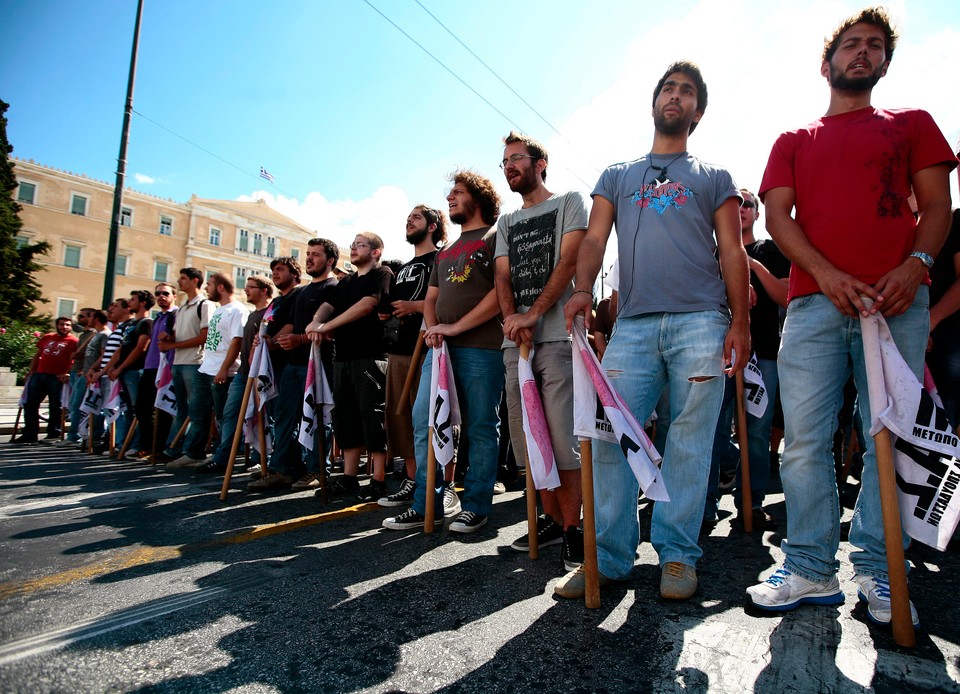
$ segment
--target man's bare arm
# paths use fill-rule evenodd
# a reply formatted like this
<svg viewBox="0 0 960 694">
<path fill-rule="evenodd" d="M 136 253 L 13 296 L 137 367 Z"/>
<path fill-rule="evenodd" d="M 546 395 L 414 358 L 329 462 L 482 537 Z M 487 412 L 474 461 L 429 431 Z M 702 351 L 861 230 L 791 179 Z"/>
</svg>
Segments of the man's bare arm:
<svg viewBox="0 0 960 694">
<path fill-rule="evenodd" d="M 719 254 L 720 266 L 726 289 L 727 300 L 731 313 L 731 324 L 724 342 L 724 363 L 732 364 L 727 374 L 732 375 L 744 368 L 750 357 L 749 310 L 749 272 L 746 252 L 742 244 L 739 215 L 739 202 L 737 197 L 730 197 L 714 212 L 714 222 Z"/>
</svg>

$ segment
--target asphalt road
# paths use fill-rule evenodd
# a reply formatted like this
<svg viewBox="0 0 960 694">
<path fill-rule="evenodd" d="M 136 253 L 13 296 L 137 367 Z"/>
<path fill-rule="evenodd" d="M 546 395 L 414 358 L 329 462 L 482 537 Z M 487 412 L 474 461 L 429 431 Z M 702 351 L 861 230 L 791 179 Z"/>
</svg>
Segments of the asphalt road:
<svg viewBox="0 0 960 694">
<path fill-rule="evenodd" d="M 839 607 L 805 607 L 783 616 L 757 616 L 744 610 L 743 590 L 781 561 L 778 531 L 746 535 L 731 524 L 732 499 L 724 497 L 720 525 L 703 542 L 699 594 L 680 604 L 657 597 L 659 574 L 653 549 L 643 541 L 631 581 L 604 592 L 600 610 L 553 598 L 552 586 L 563 573 L 557 547 L 546 548 L 535 563 L 507 546 L 525 530 L 523 495 L 517 490 L 497 497 L 489 526 L 469 537 L 380 530 L 380 522 L 392 512 L 372 504 L 322 503 L 311 494 L 247 495 L 237 483 L 227 503 L 218 500 L 219 480 L 39 446 L 26 448 L 0 444 L 0 688 L 4 692 L 152 691 L 173 692 L 436 692 L 627 692 L 672 691 L 763 692 L 960 691 L 960 610 L 957 605 L 959 553 L 912 547 L 911 591 L 923 621 L 915 650 L 896 648 L 888 629 L 868 624 L 864 606 L 857 604 L 845 542 L 841 548 L 841 580 L 848 601 Z M 772 496 L 768 508 L 784 527 L 782 496 Z"/>
</svg>

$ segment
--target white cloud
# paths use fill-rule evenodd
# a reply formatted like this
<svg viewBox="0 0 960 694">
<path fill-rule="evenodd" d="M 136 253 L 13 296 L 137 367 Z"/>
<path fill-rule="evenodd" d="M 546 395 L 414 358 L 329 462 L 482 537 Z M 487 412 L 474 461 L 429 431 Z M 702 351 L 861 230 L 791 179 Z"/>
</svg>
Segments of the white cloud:
<svg viewBox="0 0 960 694">
<path fill-rule="evenodd" d="M 133 175 L 136 182 L 142 185 L 152 184 L 156 183 L 156 179 L 144 174 L 140 173 L 134 173 Z"/>
</svg>

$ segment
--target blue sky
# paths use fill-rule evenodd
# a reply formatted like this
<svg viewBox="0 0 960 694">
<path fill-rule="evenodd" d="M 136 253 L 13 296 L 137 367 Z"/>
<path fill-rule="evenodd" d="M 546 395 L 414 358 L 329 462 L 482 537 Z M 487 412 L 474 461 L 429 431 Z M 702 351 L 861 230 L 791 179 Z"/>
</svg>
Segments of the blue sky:
<svg viewBox="0 0 960 694">
<path fill-rule="evenodd" d="M 710 106 L 689 147 L 702 159 L 727 166 L 741 185 L 756 188 L 775 134 L 816 119 L 827 107 L 827 88 L 818 72 L 822 39 L 840 19 L 865 5 L 847 0 L 776 4 L 749 0 L 673 5 L 613 1 L 576 2 L 564 0 L 463 3 L 417 0 L 286 0 L 282 2 L 146 0 L 137 77 L 128 161 L 128 186 L 183 202 L 193 194 L 207 198 L 264 199 L 307 226 L 342 243 L 362 228 L 378 232 L 387 240 L 387 257 L 410 255 L 402 240 L 404 217 L 414 203 L 443 204 L 447 173 L 461 166 L 473 167 L 499 184 L 508 210 L 520 205 L 502 181 L 500 139 L 514 124 L 546 142 L 551 151 L 550 188 L 590 190 L 602 166 L 644 155 L 651 143 L 650 93 L 661 72 L 676 58 L 698 61 L 710 88 Z M 4 0 L 1 32 L 7 55 L 0 63 L 0 98 L 10 103 L 8 132 L 16 156 L 110 181 L 114 178 L 136 4 L 133 0 L 41 1 Z M 889 73 L 873 92 L 875 106 L 927 108 L 953 144 L 960 132 L 960 2 L 902 0 L 888 4 L 903 34 Z M 422 8 L 426 7 L 543 115 L 550 126 L 496 79 Z M 494 110 L 377 13 L 372 4 L 411 35 L 499 110 Z M 277 178 L 274 187 L 256 176 L 262 164 Z"/>
</svg>

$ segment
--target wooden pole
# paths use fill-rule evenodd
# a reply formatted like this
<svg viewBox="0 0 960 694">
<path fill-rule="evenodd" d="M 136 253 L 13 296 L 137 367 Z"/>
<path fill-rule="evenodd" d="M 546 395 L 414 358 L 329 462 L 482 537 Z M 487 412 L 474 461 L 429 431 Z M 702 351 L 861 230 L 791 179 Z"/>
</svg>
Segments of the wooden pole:
<svg viewBox="0 0 960 694">
<path fill-rule="evenodd" d="M 95 413 L 88 413 L 88 453 L 93 455 L 94 449 L 94 445 Z"/>
<path fill-rule="evenodd" d="M 19 426 L 22 414 L 22 406 L 18 406 L 17 414 L 15 420 L 13 434 L 12 438 L 16 438 L 17 434 L 18 434 Z"/>
<path fill-rule="evenodd" d="M 889 431 L 883 427 L 874 437 L 876 460 L 884 533 L 891 603 L 891 623 L 894 640 L 897 645 L 911 648 L 916 646 L 916 638 L 912 621 L 903 547 L 901 521 L 898 503 L 892 445 Z"/>
<path fill-rule="evenodd" d="M 320 420 L 318 423 L 319 431 L 323 433 L 318 437 L 317 446 L 317 455 L 319 462 L 319 470 L 320 494 L 322 503 L 327 505 L 328 501 L 327 471 L 325 458 L 326 444 L 326 430 L 323 421 L 322 408 L 319 409 Z"/>
<path fill-rule="evenodd" d="M 115 421 L 109 424 L 108 431 L 108 436 L 109 448 L 110 456 L 112 457 L 116 450 L 116 425 Z"/>
<path fill-rule="evenodd" d="M 398 415 L 403 413 L 404 409 L 408 407 L 407 403 L 409 399 L 413 382 L 417 373 L 422 367 L 422 357 L 424 342 L 424 331 L 421 330 L 415 346 L 402 391 L 395 411 Z"/>
<path fill-rule="evenodd" d="M 189 416 L 184 418 L 184 421 L 171 443 L 169 448 L 174 449 L 178 444 L 185 434 L 188 426 L 190 422 Z"/>
<path fill-rule="evenodd" d="M 255 388 L 253 394 L 255 407 L 257 411 L 257 433 L 260 446 L 262 452 L 260 458 L 260 478 L 266 477 L 268 469 L 269 453 L 267 449 L 265 434 L 265 413 L 260 404 L 259 392 Z"/>
<path fill-rule="evenodd" d="M 66 416 L 68 407 L 61 405 L 60 422 L 60 433 L 59 440 L 63 441 L 65 437 L 66 421 Z"/>
<path fill-rule="evenodd" d="M 118 460 L 123 460 L 126 453 L 132 441 L 138 425 L 138 421 L 135 416 L 132 421 L 117 457 Z"/>
<path fill-rule="evenodd" d="M 529 453 L 524 445 L 525 453 L 524 457 L 526 484 L 526 503 L 528 527 L 528 545 L 529 557 L 533 560 L 538 559 L 539 553 L 537 531 L 537 492 L 530 467 Z M 529 360 L 529 346 L 525 344 L 520 344 L 520 358 Z"/>
<path fill-rule="evenodd" d="M 153 431 L 152 435 L 150 459 L 151 465 L 157 465 L 157 453 L 158 435 L 160 414 L 160 410 L 156 406 L 153 410 Z"/>
<path fill-rule="evenodd" d="M 433 446 L 434 427 L 428 427 L 428 454 L 426 488 L 425 520 L 424 529 L 424 533 L 428 534 L 433 532 L 435 520 L 435 507 L 436 469 L 437 465 L 436 456 Z"/>
<path fill-rule="evenodd" d="M 741 515 L 745 532 L 752 532 L 753 524 L 752 491 L 750 481 L 750 469 L 747 424 L 745 408 L 745 401 L 743 373 L 741 369 L 736 375 L 736 390 L 738 429 L 738 437 L 741 465 Z M 767 405 L 772 406 L 772 402 Z"/>
<path fill-rule="evenodd" d="M 245 386 L 237 424 L 234 434 L 220 495 L 220 501 L 226 501 L 240 440 L 243 433 L 243 425 L 251 391 L 253 387 L 254 379 L 248 376 Z"/>
<path fill-rule="evenodd" d="M 588 439 L 580 440 L 584 543 L 585 601 L 585 606 L 589 609 L 596 609 L 600 607 L 599 575 L 596 536 L 592 463 L 592 441 Z"/>
</svg>

